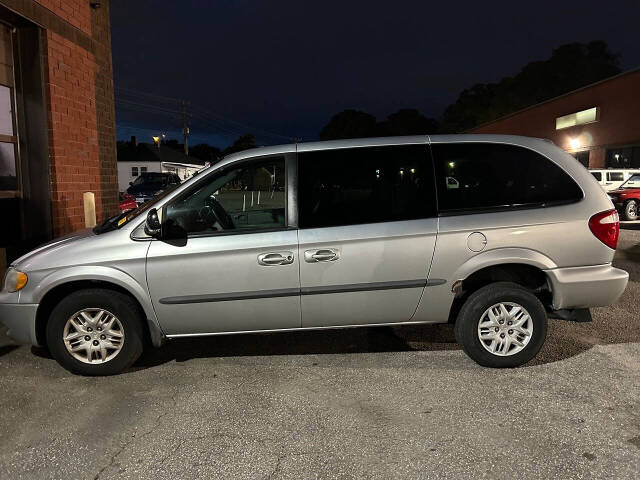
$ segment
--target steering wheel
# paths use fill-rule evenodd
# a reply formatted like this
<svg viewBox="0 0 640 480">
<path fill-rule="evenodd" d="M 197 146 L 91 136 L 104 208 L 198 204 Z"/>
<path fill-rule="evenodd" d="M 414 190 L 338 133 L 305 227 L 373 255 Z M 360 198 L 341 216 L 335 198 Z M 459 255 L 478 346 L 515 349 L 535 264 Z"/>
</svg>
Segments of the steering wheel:
<svg viewBox="0 0 640 480">
<path fill-rule="evenodd" d="M 208 225 L 212 225 L 217 222 L 224 230 L 232 229 L 236 228 L 231 217 L 217 200 L 212 195 L 205 200 L 205 205 L 201 208 L 199 213 L 202 220 Z"/>
</svg>

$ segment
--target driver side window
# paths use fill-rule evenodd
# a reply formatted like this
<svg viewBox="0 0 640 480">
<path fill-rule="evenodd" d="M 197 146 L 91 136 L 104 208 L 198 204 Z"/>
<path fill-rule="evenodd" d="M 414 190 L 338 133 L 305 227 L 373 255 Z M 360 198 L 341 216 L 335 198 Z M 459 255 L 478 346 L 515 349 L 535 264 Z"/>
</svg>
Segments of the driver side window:
<svg viewBox="0 0 640 480">
<path fill-rule="evenodd" d="M 231 165 L 213 174 L 205 181 L 199 183 L 187 191 L 166 208 L 166 226 L 170 235 L 182 235 L 194 233 L 206 233 L 231 230 L 255 230 L 281 228 L 286 226 L 285 189 L 285 162 L 283 157 L 273 157 L 266 160 L 245 162 L 239 165 Z"/>
</svg>

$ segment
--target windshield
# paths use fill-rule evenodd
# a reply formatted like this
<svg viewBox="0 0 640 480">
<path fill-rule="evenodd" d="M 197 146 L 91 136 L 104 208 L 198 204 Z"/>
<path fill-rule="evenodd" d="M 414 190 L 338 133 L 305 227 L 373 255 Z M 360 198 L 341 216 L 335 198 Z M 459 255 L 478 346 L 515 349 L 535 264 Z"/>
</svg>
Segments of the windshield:
<svg viewBox="0 0 640 480">
<path fill-rule="evenodd" d="M 177 185 L 163 191 L 163 192 L 155 196 L 150 200 L 137 207 L 137 208 L 121 214 L 116 215 L 105 220 L 102 224 L 98 225 L 93 229 L 94 233 L 99 234 L 121 228 L 132 220 L 151 208 L 176 188 L 177 188 Z"/>
<path fill-rule="evenodd" d="M 634 174 L 621 185 L 620 188 L 628 189 L 631 188 L 640 188 L 640 174 Z"/>
<path fill-rule="evenodd" d="M 167 176 L 161 173 L 145 173 L 137 177 L 132 183 L 134 186 L 143 184 L 154 185 L 162 185 L 166 182 Z"/>
</svg>

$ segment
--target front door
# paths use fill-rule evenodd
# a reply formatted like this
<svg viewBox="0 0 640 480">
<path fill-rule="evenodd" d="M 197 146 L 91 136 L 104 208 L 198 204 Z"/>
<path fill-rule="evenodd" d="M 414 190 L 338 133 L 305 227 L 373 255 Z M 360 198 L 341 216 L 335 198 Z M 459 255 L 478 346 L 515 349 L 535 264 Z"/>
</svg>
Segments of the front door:
<svg viewBox="0 0 640 480">
<path fill-rule="evenodd" d="M 150 294 L 162 328 L 167 335 L 197 334 L 265 330 L 281 328 L 295 328 L 300 326 L 299 273 L 299 259 L 297 253 L 297 230 L 288 228 L 286 203 L 285 156 L 269 156 L 230 165 L 208 175 L 169 203 L 163 212 L 163 232 L 167 239 L 152 241 L 148 252 L 147 273 Z"/>
<path fill-rule="evenodd" d="M 409 321 L 414 313 L 426 284 L 436 240 L 437 226 L 433 170 L 425 142 L 407 145 L 371 146 L 320 151 L 305 151 L 303 145 L 299 149 L 299 248 L 301 291 L 302 325 L 308 327 L 392 323 Z"/>
</svg>

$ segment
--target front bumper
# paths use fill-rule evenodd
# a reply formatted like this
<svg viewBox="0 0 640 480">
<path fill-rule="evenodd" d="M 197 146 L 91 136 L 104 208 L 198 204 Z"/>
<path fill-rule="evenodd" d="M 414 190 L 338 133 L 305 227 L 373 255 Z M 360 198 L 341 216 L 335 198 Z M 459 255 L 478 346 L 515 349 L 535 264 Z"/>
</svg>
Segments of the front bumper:
<svg viewBox="0 0 640 480">
<path fill-rule="evenodd" d="M 545 271 L 551 283 L 553 294 L 552 307 L 557 310 L 566 309 L 585 308 L 610 305 L 616 302 L 626 288 L 629 276 L 627 272 L 609 265 L 599 265 L 597 266 L 561 268 Z"/>
<path fill-rule="evenodd" d="M 7 334 L 10 338 L 19 343 L 24 344 L 38 345 L 36 334 L 36 315 L 38 304 L 0 304 L 0 324 L 4 324 L 8 329 Z"/>
</svg>

